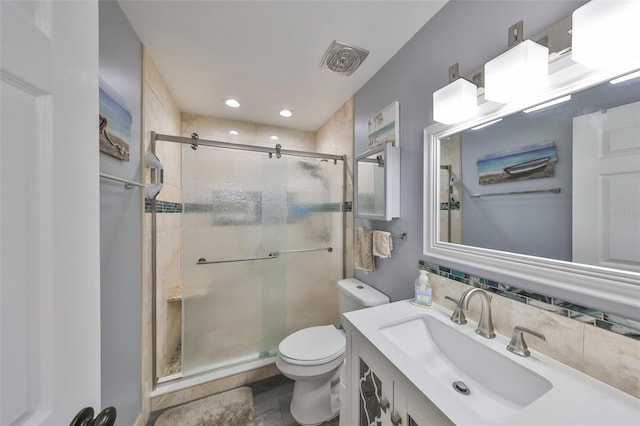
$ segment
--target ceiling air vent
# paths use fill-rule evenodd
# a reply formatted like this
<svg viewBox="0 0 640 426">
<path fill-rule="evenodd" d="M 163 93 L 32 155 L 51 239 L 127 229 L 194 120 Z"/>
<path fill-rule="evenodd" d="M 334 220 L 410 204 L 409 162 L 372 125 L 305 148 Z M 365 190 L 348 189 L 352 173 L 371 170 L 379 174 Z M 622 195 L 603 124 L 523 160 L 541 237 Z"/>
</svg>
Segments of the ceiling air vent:
<svg viewBox="0 0 640 426">
<path fill-rule="evenodd" d="M 338 42 L 334 40 L 329 47 L 324 55 L 320 65 L 321 67 L 346 76 L 350 75 L 356 70 L 369 54 L 367 50 L 354 46 Z"/>
</svg>

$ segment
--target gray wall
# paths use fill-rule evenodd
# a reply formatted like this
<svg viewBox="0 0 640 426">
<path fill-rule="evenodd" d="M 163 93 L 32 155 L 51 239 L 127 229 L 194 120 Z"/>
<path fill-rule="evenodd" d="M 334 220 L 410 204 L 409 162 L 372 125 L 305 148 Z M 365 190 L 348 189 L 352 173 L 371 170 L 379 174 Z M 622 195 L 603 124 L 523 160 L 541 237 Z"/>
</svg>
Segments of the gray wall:
<svg viewBox="0 0 640 426">
<path fill-rule="evenodd" d="M 113 406 L 118 410 L 117 425 L 133 425 L 141 412 L 141 258 L 142 194 L 140 188 L 125 190 L 123 185 L 101 179 L 100 205 L 101 211 L 101 363 L 102 407 Z M 142 44 L 115 0 L 100 0 L 99 5 L 99 49 L 100 74 L 124 99 L 133 119 L 130 144 L 130 162 L 124 162 L 100 152 L 100 168 L 102 172 L 141 182 L 141 102 Z"/>
<path fill-rule="evenodd" d="M 459 62 L 461 75 L 468 74 L 507 49 L 507 28 L 519 20 L 524 20 L 524 37 L 530 37 L 568 15 L 585 1 L 458 1 L 452 0 L 405 45 L 386 65 L 359 90 L 355 97 L 355 155 L 365 151 L 367 143 L 367 119 L 393 101 L 400 101 L 401 189 L 401 217 L 389 223 L 356 219 L 356 225 L 398 233 L 407 232 L 409 238 L 405 241 L 395 240 L 392 258 L 383 260 L 377 259 L 377 271 L 371 275 L 356 270 L 356 277 L 374 286 L 394 300 L 413 297 L 413 281 L 417 276 L 418 260 L 422 258 L 422 197 L 423 129 L 432 124 L 432 93 L 448 83 L 448 66 Z M 375 45 L 368 49 L 374 51 Z"/>
</svg>

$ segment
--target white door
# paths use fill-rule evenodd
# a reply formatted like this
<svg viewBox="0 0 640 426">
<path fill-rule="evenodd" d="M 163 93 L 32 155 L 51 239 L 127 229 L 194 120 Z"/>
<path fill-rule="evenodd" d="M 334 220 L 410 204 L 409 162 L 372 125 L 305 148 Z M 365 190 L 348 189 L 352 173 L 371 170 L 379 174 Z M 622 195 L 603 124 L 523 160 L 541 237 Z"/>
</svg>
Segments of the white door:
<svg viewBox="0 0 640 426">
<path fill-rule="evenodd" d="M 640 101 L 630 104 L 573 118 L 573 260 L 580 263 L 640 272 Z"/>
<path fill-rule="evenodd" d="M 0 425 L 68 425 L 78 411 L 85 406 L 100 407 L 99 179 L 98 130 L 98 6 L 96 1 L 0 1 L 0 312 Z"/>
</svg>

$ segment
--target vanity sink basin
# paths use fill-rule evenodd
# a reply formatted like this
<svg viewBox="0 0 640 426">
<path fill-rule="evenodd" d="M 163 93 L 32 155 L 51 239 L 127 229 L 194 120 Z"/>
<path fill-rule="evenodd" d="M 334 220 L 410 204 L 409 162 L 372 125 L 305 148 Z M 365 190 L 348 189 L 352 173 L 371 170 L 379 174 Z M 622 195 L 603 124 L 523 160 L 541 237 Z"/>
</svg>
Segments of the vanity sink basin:
<svg viewBox="0 0 640 426">
<path fill-rule="evenodd" d="M 449 392 L 463 404 L 467 405 L 473 412 L 491 422 L 501 422 L 518 413 L 552 389 L 552 383 L 543 377 L 495 350 L 477 341 L 483 337 L 466 334 L 456 328 L 432 316 L 423 315 L 406 319 L 401 322 L 382 325 L 379 329 L 380 333 L 415 363 L 415 367 L 423 370 L 436 381 L 444 386 L 443 391 Z M 467 330 L 473 332 L 473 326 L 469 324 L 463 327 L 472 327 Z"/>
</svg>

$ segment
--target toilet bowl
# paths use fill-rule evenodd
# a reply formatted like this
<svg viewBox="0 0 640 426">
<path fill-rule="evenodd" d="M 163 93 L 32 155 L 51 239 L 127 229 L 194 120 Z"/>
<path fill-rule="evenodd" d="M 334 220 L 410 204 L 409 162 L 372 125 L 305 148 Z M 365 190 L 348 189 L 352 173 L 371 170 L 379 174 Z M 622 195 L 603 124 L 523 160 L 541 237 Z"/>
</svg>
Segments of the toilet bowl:
<svg viewBox="0 0 640 426">
<path fill-rule="evenodd" d="M 321 325 L 298 330 L 280 342 L 276 365 L 283 375 L 295 381 L 290 410 L 295 420 L 302 425 L 315 425 L 332 419 L 340 413 L 340 373 L 345 360 L 346 344 L 344 332 L 333 325 Z M 338 281 L 339 308 L 340 314 L 351 311 L 390 302 L 389 298 L 366 284 L 356 279 L 351 278 Z"/>
<path fill-rule="evenodd" d="M 276 365 L 283 375 L 295 381 L 294 389 L 290 407 L 292 415 L 297 422 L 303 425 L 315 425 L 331 419 L 339 414 L 338 390 L 340 370 L 344 362 L 346 346 L 344 333 L 331 325 L 312 327 L 300 330 L 287 337 L 280 343 Z"/>
</svg>

